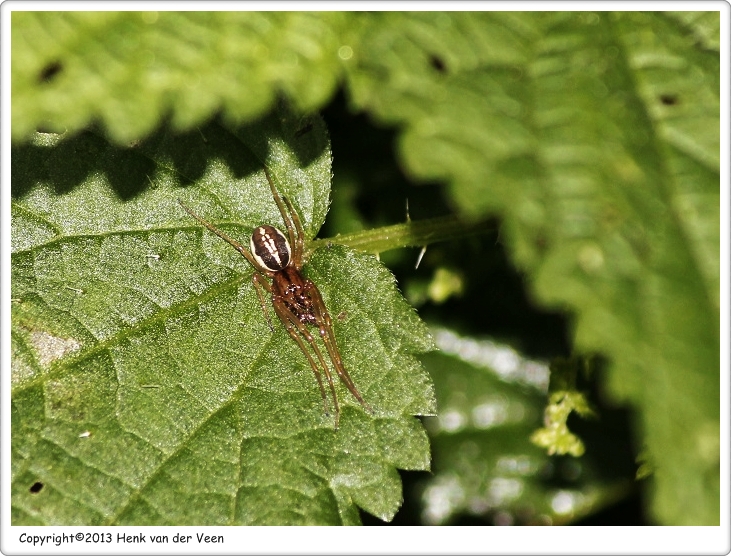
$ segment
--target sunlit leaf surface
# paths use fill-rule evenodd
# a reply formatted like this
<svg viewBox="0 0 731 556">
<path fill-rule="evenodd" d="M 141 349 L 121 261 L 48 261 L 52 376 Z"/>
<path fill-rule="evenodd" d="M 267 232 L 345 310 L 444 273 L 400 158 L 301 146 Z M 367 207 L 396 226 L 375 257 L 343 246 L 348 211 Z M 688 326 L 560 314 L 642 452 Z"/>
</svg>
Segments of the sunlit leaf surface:
<svg viewBox="0 0 731 556">
<path fill-rule="evenodd" d="M 329 191 L 330 153 L 323 124 L 317 117 L 304 123 L 314 128 L 305 138 L 294 136 L 303 123 L 285 112 L 233 133 L 213 124 L 186 136 L 160 135 L 125 150 L 110 145 L 92 132 L 65 141 L 39 133 L 34 144 L 17 148 L 13 204 L 13 522 L 17 524 L 318 524 L 359 523 L 357 506 L 383 519 L 391 519 L 401 503 L 401 485 L 396 469 L 429 469 L 429 447 L 425 431 L 413 415 L 434 414 L 432 383 L 412 354 L 432 348 L 427 330 L 396 290 L 392 275 L 372 257 L 338 247 L 315 250 L 304 271 L 319 287 L 331 314 L 344 363 L 375 414 L 368 415 L 342 384 L 336 387 L 343 410 L 339 430 L 335 431 L 333 415 L 325 415 L 316 380 L 306 359 L 278 320 L 271 332 L 251 281 L 253 269 L 233 248 L 204 229 L 177 205 L 176 196 L 245 244 L 253 226 L 265 223 L 283 227 L 260 163 L 264 160 L 303 218 L 307 233 L 312 237 L 324 219 Z"/>
</svg>

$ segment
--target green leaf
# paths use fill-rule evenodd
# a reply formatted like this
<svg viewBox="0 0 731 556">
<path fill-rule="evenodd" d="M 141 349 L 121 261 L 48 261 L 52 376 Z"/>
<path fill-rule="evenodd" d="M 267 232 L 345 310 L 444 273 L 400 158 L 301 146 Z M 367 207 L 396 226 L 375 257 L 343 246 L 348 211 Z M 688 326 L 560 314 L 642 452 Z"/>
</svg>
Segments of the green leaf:
<svg viewBox="0 0 731 556">
<path fill-rule="evenodd" d="M 280 187 L 299 211 L 309 241 L 325 219 L 330 183 L 330 150 L 323 122 L 318 117 L 301 120 L 282 108 L 276 115 L 232 132 L 213 123 L 186 135 L 158 134 L 128 148 L 116 148 L 91 131 L 69 139 L 38 133 L 33 144 L 14 148 L 12 217 L 12 338 L 13 524 L 359 524 L 358 507 L 389 521 L 401 504 L 401 483 L 396 469 L 429 469 L 429 445 L 424 429 L 414 416 L 435 413 L 433 385 L 413 355 L 433 348 L 428 331 L 396 289 L 393 276 L 373 257 L 338 246 L 314 250 L 304 272 L 318 285 L 334 321 L 335 334 L 346 367 L 375 414 L 369 416 L 341 383 L 336 386 L 343 413 L 336 432 L 332 415 L 325 415 L 319 389 L 307 360 L 277 319 L 270 330 L 251 281 L 253 267 L 230 246 L 200 226 L 175 202 L 178 197 L 245 245 L 252 228 L 265 222 L 284 227 L 261 168 L 264 160 Z"/>
<path fill-rule="evenodd" d="M 719 134 L 719 13 L 602 12 L 598 13 L 423 13 L 413 14 L 371 14 L 363 21 L 357 52 L 368 53 L 346 66 L 354 105 L 385 122 L 401 125 L 400 150 L 410 174 L 421 180 L 447 180 L 453 200 L 463 213 L 479 217 L 491 212 L 502 217 L 501 237 L 525 274 L 537 302 L 575 314 L 574 349 L 607 355 L 611 362 L 606 382 L 615 399 L 633 404 L 639 411 L 638 431 L 656 468 L 651 512 L 662 524 L 719 524 L 720 407 Z"/>
<path fill-rule="evenodd" d="M 457 335 L 451 330 L 437 329 L 434 336 L 441 351 L 421 357 L 434 380 L 440 411 L 438 417 L 425 420 L 432 439 L 434 477 L 421 486 L 422 519 L 425 524 L 448 524 L 463 516 L 476 516 L 497 524 L 567 524 L 582 518 L 627 495 L 632 489 L 631 473 L 627 479 L 627 462 L 622 459 L 622 447 L 600 435 L 598 427 L 586 433 L 591 448 L 583 458 L 551 457 L 528 440 L 532 431 L 540 424 L 548 381 L 549 368 L 546 364 L 525 358 L 509 347 L 490 341 Z"/>
<path fill-rule="evenodd" d="M 173 126 L 182 130 L 200 124 L 219 111 L 235 122 L 250 120 L 267 112 L 274 104 L 278 92 L 283 91 L 303 113 L 314 110 L 334 92 L 339 65 L 338 34 L 343 13 L 284 12 L 23 12 L 12 13 L 12 137 L 25 137 L 40 125 L 52 125 L 55 131 L 83 129 L 96 118 L 103 122 L 111 137 L 120 142 L 128 142 L 151 132 L 166 114 L 171 113 Z"/>
</svg>

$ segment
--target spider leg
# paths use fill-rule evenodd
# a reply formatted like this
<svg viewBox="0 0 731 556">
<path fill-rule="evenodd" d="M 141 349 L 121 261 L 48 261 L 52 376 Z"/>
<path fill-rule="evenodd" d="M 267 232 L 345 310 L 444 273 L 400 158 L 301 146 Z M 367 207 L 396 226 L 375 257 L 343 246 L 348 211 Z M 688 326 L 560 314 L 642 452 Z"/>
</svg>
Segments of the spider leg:
<svg viewBox="0 0 731 556">
<path fill-rule="evenodd" d="M 179 199 L 177 200 L 183 209 L 204 226 L 213 233 L 231 245 L 252 264 L 255 268 L 259 269 L 260 267 L 251 254 L 246 248 L 210 223 L 201 217 L 199 216 Z"/>
<path fill-rule="evenodd" d="M 305 280 L 304 287 L 305 291 L 313 300 L 313 310 L 321 338 L 322 338 L 334 367 L 338 375 L 345 385 L 367 412 L 372 413 L 374 412 L 368 403 L 362 397 L 346 369 L 342 361 L 332 328 L 332 321 L 328 312 L 324 310 L 325 306 L 319 291 L 313 282 L 309 280 Z"/>
<path fill-rule="evenodd" d="M 290 244 L 294 246 L 294 250 L 293 259 L 295 266 L 300 267 L 302 263 L 302 258 L 304 243 L 304 232 L 298 215 L 292 204 L 286 196 L 281 197 L 278 193 L 268 169 L 265 167 L 265 172 L 272 194 L 281 214 L 288 232 Z"/>
<path fill-rule="evenodd" d="M 274 330 L 268 309 L 267 310 L 266 301 L 262 289 L 266 290 L 267 292 L 271 293 L 271 286 L 259 272 L 255 272 L 252 277 L 252 281 L 255 287 L 256 292 L 260 302 L 261 307 L 271 331 L 273 334 Z"/>
<path fill-rule="evenodd" d="M 339 423 L 340 409 L 332 375 L 313 337 L 306 327 L 292 311 L 288 309 L 282 299 L 274 294 L 272 301 L 275 311 L 284 325 L 291 337 L 298 345 L 308 360 L 317 380 L 322 396 L 326 414 L 328 414 L 327 398 L 324 388 L 320 372 L 315 361 L 306 346 L 304 339 L 309 344 L 319 361 L 325 374 L 332 395 L 335 417 L 335 428 L 339 428 Z"/>
<path fill-rule="evenodd" d="M 294 264 L 298 267 L 302 267 L 302 258 L 304 251 L 304 231 L 301 222 L 297 213 L 289 199 L 285 195 L 283 199 L 290 212 L 296 232 L 296 237 L 294 243 L 294 256 L 293 254 Z"/>
</svg>

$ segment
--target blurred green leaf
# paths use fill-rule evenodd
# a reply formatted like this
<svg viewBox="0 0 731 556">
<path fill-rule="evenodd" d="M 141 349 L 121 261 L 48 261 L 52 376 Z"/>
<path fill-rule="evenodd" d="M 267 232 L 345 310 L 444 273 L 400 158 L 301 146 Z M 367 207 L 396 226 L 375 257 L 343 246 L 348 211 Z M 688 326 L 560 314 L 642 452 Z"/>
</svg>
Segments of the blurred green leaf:
<svg viewBox="0 0 731 556">
<path fill-rule="evenodd" d="M 550 457 L 528 439 L 541 422 L 549 372 L 548 366 L 540 362 L 526 359 L 510 348 L 490 341 L 460 336 L 449 330 L 439 329 L 434 332 L 440 352 L 422 356 L 425 366 L 434 379 L 440 411 L 438 417 L 426 419 L 432 438 L 434 477 L 422 486 L 422 520 L 428 524 L 446 524 L 463 515 L 477 516 L 497 524 L 558 524 L 572 522 L 600 509 L 632 491 L 632 481 L 624 476 L 623 464 L 617 461 L 618 445 L 606 446 L 615 464 L 607 466 L 598 453 L 579 459 Z"/>
<path fill-rule="evenodd" d="M 361 21 L 359 55 L 347 67 L 352 103 L 383 121 L 401 126 L 400 153 L 413 177 L 422 180 L 447 180 L 453 200 L 462 212 L 477 217 L 491 212 L 502 217 L 501 236 L 516 262 L 529 277 L 529 284 L 538 302 L 575 314 L 575 349 L 606 354 L 611 361 L 606 383 L 616 399 L 633 403 L 640 412 L 639 429 L 656 468 L 652 506 L 654 518 L 665 524 L 718 524 L 720 518 L 719 261 L 719 12 L 688 14 L 648 12 L 554 13 L 424 13 L 373 14 Z"/>
<path fill-rule="evenodd" d="M 16 148 L 14 165 L 12 285 L 13 307 L 13 524 L 359 524 L 358 507 L 388 521 L 401 505 L 401 485 L 396 469 L 429 469 L 429 445 L 424 429 L 413 416 L 435 413 L 431 381 L 412 355 L 433 347 L 427 330 L 396 290 L 393 276 L 373 258 L 338 246 L 315 250 L 305 271 L 319 286 L 334 320 L 335 332 L 345 365 L 376 415 L 367 415 L 342 384 L 337 387 L 343 411 L 338 432 L 333 429 L 333 416 L 325 416 L 317 384 L 305 357 L 278 321 L 271 333 L 251 282 L 252 268 L 235 250 L 195 222 L 176 203 L 176 196 L 244 243 L 255 224 L 283 225 L 262 171 L 263 160 L 297 208 L 310 238 L 324 221 L 330 184 L 330 150 L 322 120 L 309 118 L 310 134 L 296 137 L 302 122 L 285 112 L 233 133 L 212 124 L 187 136 L 157 135 L 130 149 L 114 148 L 92 132 L 63 141 L 38 134 L 35 144 Z M 28 490 L 36 481 L 45 485 L 39 493 Z"/>
<path fill-rule="evenodd" d="M 318 108 L 334 92 L 338 70 L 338 36 L 343 13 L 233 12 L 23 12 L 12 13 L 12 129 L 14 138 L 26 137 L 40 125 L 52 125 L 54 131 L 77 131 L 97 118 L 103 122 L 111 137 L 125 143 L 150 133 L 169 112 L 173 127 L 183 130 L 202 123 L 220 110 L 232 121 L 251 120 L 272 109 L 278 91 L 283 91 L 303 112 Z"/>
</svg>

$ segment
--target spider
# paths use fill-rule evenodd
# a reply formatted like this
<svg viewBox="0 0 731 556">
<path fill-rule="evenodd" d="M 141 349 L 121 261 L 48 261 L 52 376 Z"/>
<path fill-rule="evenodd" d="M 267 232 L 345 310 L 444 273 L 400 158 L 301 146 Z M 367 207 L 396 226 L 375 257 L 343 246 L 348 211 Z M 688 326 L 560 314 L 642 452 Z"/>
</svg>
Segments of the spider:
<svg viewBox="0 0 731 556">
<path fill-rule="evenodd" d="M 265 173 L 274 199 L 279 209 L 287 231 L 287 235 L 271 225 L 260 225 L 253 230 L 249 250 L 198 215 L 178 198 L 180 205 L 194 218 L 209 230 L 227 242 L 249 261 L 255 269 L 252 279 L 264 314 L 272 331 L 274 330 L 266 305 L 263 289 L 271 295 L 271 302 L 274 310 L 290 336 L 297 344 L 307 359 L 315 375 L 322 396 L 325 414 L 329 414 L 327 397 L 323 383 L 320 368 L 324 373 L 332 396 L 335 418 L 335 429 L 339 428 L 340 408 L 331 371 L 309 327 L 315 327 L 325 347 L 331 363 L 340 379 L 365 410 L 372 414 L 372 408 L 365 402 L 345 368 L 335 338 L 330 317 L 317 286 L 302 274 L 304 247 L 304 232 L 298 214 L 287 197 L 280 198 L 269 171 L 265 167 Z M 271 278 L 271 285 L 266 279 Z"/>
</svg>

